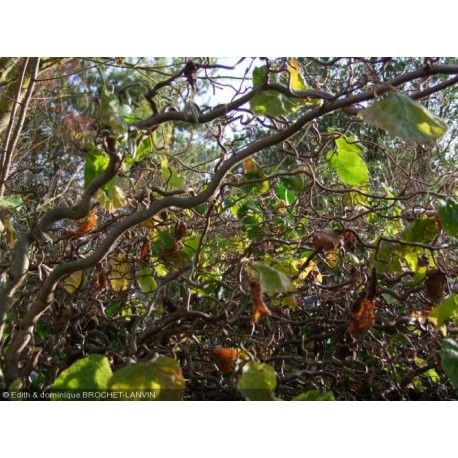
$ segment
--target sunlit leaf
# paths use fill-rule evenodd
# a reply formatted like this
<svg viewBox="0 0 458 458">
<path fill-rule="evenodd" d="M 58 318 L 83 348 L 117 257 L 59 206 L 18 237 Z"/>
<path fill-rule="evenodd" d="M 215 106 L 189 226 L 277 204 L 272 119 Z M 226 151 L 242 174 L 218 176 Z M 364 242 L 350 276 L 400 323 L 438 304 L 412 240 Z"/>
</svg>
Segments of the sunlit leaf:
<svg viewBox="0 0 458 458">
<path fill-rule="evenodd" d="M 13 225 L 12 220 L 11 218 L 7 217 L 5 217 L 3 221 L 6 239 L 9 248 L 13 248 L 16 242 L 17 238 L 17 233 Z"/>
<path fill-rule="evenodd" d="M 9 196 L 5 196 L 0 199 L 0 208 L 11 208 L 11 209 L 19 207 L 23 204 L 22 199 L 20 196 L 16 195 L 11 195 Z"/>
<path fill-rule="evenodd" d="M 248 194 L 253 193 L 259 195 L 266 193 L 269 189 L 269 183 L 267 180 L 265 180 L 254 183 L 252 183 L 242 186 L 242 190 Z M 266 174 L 261 170 L 255 172 L 249 172 L 245 173 L 243 177 L 245 181 L 254 180 L 260 180 L 266 177 Z"/>
<path fill-rule="evenodd" d="M 156 282 L 152 273 L 148 267 L 144 266 L 140 270 L 137 275 L 137 279 L 142 293 L 148 293 L 152 292 L 156 290 L 158 286 Z"/>
<path fill-rule="evenodd" d="M 98 176 L 102 174 L 107 168 L 109 163 L 109 156 L 105 153 L 95 148 L 93 148 L 85 154 L 84 184 L 85 188 Z M 108 183 L 103 186 L 102 190 L 108 190 L 115 185 L 118 179 L 118 176 L 114 176 Z"/>
<path fill-rule="evenodd" d="M 105 210 L 111 213 L 112 212 L 127 205 L 127 200 L 125 195 L 122 189 L 116 185 L 107 190 L 99 189 L 97 193 L 97 198 L 102 206 L 106 209 Z"/>
<path fill-rule="evenodd" d="M 268 364 L 255 362 L 254 361 L 245 364 L 242 370 L 242 374 L 238 381 L 237 386 L 238 389 L 247 400 L 254 401 L 264 401 L 275 400 L 273 393 L 277 383 L 275 370 Z"/>
<path fill-rule="evenodd" d="M 253 269 L 257 272 L 259 276 L 262 289 L 266 294 L 270 295 L 282 292 L 286 292 L 291 290 L 291 282 L 289 278 L 282 272 L 268 265 L 261 261 L 253 261 L 251 265 Z"/>
<path fill-rule="evenodd" d="M 111 288 L 115 291 L 124 291 L 128 289 L 131 278 L 131 266 L 127 259 L 127 255 L 120 253 L 115 257 L 110 259 L 109 262 L 111 269 L 109 277 Z"/>
<path fill-rule="evenodd" d="M 73 273 L 66 277 L 62 280 L 63 286 L 66 291 L 70 293 L 73 293 L 77 291 L 81 286 L 83 282 L 84 278 L 84 271 L 80 270 L 80 271 L 73 272 Z"/>
<path fill-rule="evenodd" d="M 180 365 L 177 361 L 168 357 L 160 356 L 153 360 L 146 362 L 141 362 L 123 367 L 114 373 L 108 385 L 109 389 L 115 391 L 117 390 L 123 393 L 122 399 L 127 400 L 176 401 L 182 399 L 184 392 L 185 384 Z M 144 392 L 144 396 L 135 396 Z"/>
<path fill-rule="evenodd" d="M 126 163 L 130 164 L 134 162 L 139 162 L 146 158 L 155 148 L 154 143 L 156 140 L 156 130 L 150 135 L 143 139 L 136 149 L 136 152 L 134 156 L 132 155 L 126 158 Z"/>
<path fill-rule="evenodd" d="M 444 323 L 450 319 L 458 317 L 458 295 L 454 294 L 445 299 L 432 309 L 429 316 L 429 320 L 434 323 L 437 327 L 441 327 Z"/>
<path fill-rule="evenodd" d="M 400 273 L 402 271 L 401 258 L 406 261 L 411 270 L 418 271 L 423 268 L 423 275 L 426 271 L 426 269 L 419 264 L 419 257 L 424 252 L 423 248 L 410 245 L 402 245 L 394 242 L 382 241 L 379 248 L 375 262 L 377 271 L 381 273 L 391 273 L 396 272 Z M 415 220 L 403 231 L 400 237 L 401 241 L 410 242 L 423 243 L 427 244 L 431 243 L 436 236 L 439 230 L 439 224 L 435 218 L 422 217 Z"/>
<path fill-rule="evenodd" d="M 360 186 L 369 183 L 369 174 L 367 165 L 360 155 L 363 151 L 361 146 L 357 144 L 347 142 L 346 138 L 338 138 L 336 142 L 337 147 L 335 152 L 331 151 L 328 152 L 327 156 L 331 169 L 335 170 L 341 181 L 345 184 L 355 186 Z"/>
<path fill-rule="evenodd" d="M 439 117 L 427 110 L 424 106 L 404 95 L 397 93 L 390 93 L 382 99 L 375 102 L 369 107 L 359 112 L 359 116 L 367 122 L 395 136 L 398 136 L 406 140 L 414 141 L 420 143 L 431 141 L 439 138 L 445 134 L 448 129 L 447 124 Z"/>
<path fill-rule="evenodd" d="M 335 398 L 333 393 L 328 391 L 329 392 L 322 392 L 318 390 L 310 390 L 297 396 L 292 399 L 292 401 L 335 401 Z"/>
<path fill-rule="evenodd" d="M 439 207 L 439 215 L 442 227 L 447 234 L 453 237 L 458 238 L 458 202 L 453 199 L 449 198 L 444 201 L 442 201 Z"/>
<path fill-rule="evenodd" d="M 247 157 L 249 158 L 244 159 L 243 163 L 245 171 L 245 173 L 254 172 L 258 172 L 260 169 L 259 165 L 256 162 L 252 157 Z"/>
<path fill-rule="evenodd" d="M 287 68 L 290 75 L 289 86 L 292 92 L 303 91 L 310 89 L 306 83 L 302 72 L 302 68 L 300 63 L 295 59 L 289 59 Z M 322 106 L 323 102 L 321 99 L 317 99 L 303 98 L 304 99 L 299 99 L 301 104 L 308 106 Z"/>
<path fill-rule="evenodd" d="M 451 381 L 458 390 L 458 343 L 451 339 L 445 339 L 442 344 L 441 352 L 440 352 L 442 364 L 444 371 Z"/>
<path fill-rule="evenodd" d="M 113 375 L 107 357 L 97 354 L 92 354 L 73 363 L 70 367 L 66 369 L 58 376 L 53 385 L 51 397 L 52 400 L 66 399 L 65 396 L 60 397 L 58 392 L 65 392 L 69 390 L 74 390 L 82 392 L 106 390 L 110 379 Z"/>
</svg>

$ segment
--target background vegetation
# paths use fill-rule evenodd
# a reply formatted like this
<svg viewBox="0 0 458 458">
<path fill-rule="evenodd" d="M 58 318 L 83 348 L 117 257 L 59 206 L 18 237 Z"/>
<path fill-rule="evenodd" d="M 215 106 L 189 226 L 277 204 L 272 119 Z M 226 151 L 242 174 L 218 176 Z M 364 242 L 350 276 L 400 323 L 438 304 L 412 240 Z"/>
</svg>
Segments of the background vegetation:
<svg viewBox="0 0 458 458">
<path fill-rule="evenodd" d="M 3 389 L 58 393 L 65 389 L 150 389 L 158 399 L 235 400 L 242 399 L 456 399 L 458 368 L 455 318 L 458 314 L 456 239 L 458 232 L 456 114 L 457 60 L 439 58 L 315 58 L 241 59 L 230 63 L 211 58 L 76 59 L 1 58 L 0 111 L 1 151 L 0 204 L 1 226 L 0 344 Z"/>
</svg>

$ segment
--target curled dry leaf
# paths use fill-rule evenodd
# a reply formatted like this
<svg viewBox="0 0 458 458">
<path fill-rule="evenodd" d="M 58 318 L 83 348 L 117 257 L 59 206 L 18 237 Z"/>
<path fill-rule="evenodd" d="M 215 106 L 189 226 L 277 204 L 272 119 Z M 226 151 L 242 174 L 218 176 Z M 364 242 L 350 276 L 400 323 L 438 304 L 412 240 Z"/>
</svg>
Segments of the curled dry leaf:
<svg viewBox="0 0 458 458">
<path fill-rule="evenodd" d="M 446 282 L 446 277 L 444 273 L 437 269 L 427 271 L 425 282 L 426 290 L 426 295 L 432 302 L 436 302 L 443 298 L 445 294 L 444 290 Z"/>
<path fill-rule="evenodd" d="M 261 316 L 271 316 L 272 312 L 268 309 L 262 298 L 262 294 L 261 283 L 251 282 L 250 287 L 252 303 L 252 311 L 250 323 L 254 324 L 258 321 Z"/>
<path fill-rule="evenodd" d="M 339 231 L 328 228 L 316 230 L 314 234 L 313 233 L 312 244 L 317 248 L 323 248 L 324 251 L 331 251 L 336 249 L 342 245 L 344 240 L 344 236 Z"/>
<path fill-rule="evenodd" d="M 96 209 L 93 209 L 89 214 L 87 218 L 82 221 L 78 221 L 76 222 L 77 228 L 76 237 L 80 237 L 91 231 L 96 228 L 97 225 L 96 220 Z"/>
<path fill-rule="evenodd" d="M 99 296 L 101 292 L 108 290 L 108 278 L 102 267 L 101 267 L 99 263 L 96 267 L 95 272 L 95 288 L 92 294 L 92 298 L 96 299 Z"/>
<path fill-rule="evenodd" d="M 174 259 L 174 255 L 182 248 L 182 244 L 181 243 L 178 239 L 174 238 L 173 237 L 171 247 L 161 247 L 159 250 L 159 256 L 163 259 L 167 261 L 173 261 Z"/>
<path fill-rule="evenodd" d="M 179 220 L 176 222 L 175 229 L 175 236 L 177 240 L 181 240 L 186 234 L 187 228 L 186 224 L 183 221 Z"/>
<path fill-rule="evenodd" d="M 356 235 L 351 231 L 345 231 L 344 235 L 343 244 L 344 248 L 348 251 L 353 251 L 357 240 Z"/>
<path fill-rule="evenodd" d="M 146 237 L 142 246 L 140 258 L 141 261 L 148 261 L 150 257 L 150 241 Z"/>
<path fill-rule="evenodd" d="M 360 337 L 364 335 L 367 331 L 373 327 L 375 323 L 375 315 L 374 313 L 375 303 L 364 299 L 359 303 L 358 303 L 354 310 L 349 323 L 347 327 L 346 332 L 351 335 L 356 337 Z"/>
<path fill-rule="evenodd" d="M 231 373 L 233 369 L 233 363 L 237 358 L 239 354 L 239 350 L 235 348 L 214 348 L 212 351 L 214 358 L 217 359 L 221 367 L 221 371 L 224 373 Z"/>
</svg>

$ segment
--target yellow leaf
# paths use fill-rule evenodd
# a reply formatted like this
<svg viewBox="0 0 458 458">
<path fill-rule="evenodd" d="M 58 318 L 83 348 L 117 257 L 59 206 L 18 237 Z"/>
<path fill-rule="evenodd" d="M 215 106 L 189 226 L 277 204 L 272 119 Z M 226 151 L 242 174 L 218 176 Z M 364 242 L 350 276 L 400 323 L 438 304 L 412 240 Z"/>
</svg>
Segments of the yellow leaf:
<svg viewBox="0 0 458 458">
<path fill-rule="evenodd" d="M 111 269 L 111 273 L 109 277 L 111 288 L 115 291 L 124 291 L 128 289 L 131 278 L 131 267 L 126 255 L 121 253 L 116 256 L 115 258 L 111 258 L 109 262 Z"/>
<path fill-rule="evenodd" d="M 322 282 L 322 276 L 320 272 L 316 263 L 314 262 L 310 262 L 310 264 L 300 273 L 299 277 L 301 280 L 305 280 L 310 274 L 313 274 L 315 278 L 315 282 L 321 284 Z M 307 258 L 303 258 L 301 265 L 305 262 Z"/>
<path fill-rule="evenodd" d="M 15 229 L 12 224 L 11 220 L 9 217 L 5 217 L 7 218 L 4 218 L 4 226 L 6 233 L 6 239 L 9 248 L 13 248 L 15 244 L 17 238 L 17 234 Z"/>
<path fill-rule="evenodd" d="M 259 166 L 253 158 L 249 157 L 244 160 L 244 163 L 245 173 L 259 172 L 260 168 Z"/>
<path fill-rule="evenodd" d="M 288 71 L 290 75 L 290 88 L 296 91 L 307 90 L 308 87 L 302 74 L 302 68 L 300 63 L 295 59 L 290 59 L 288 65 Z"/>
<path fill-rule="evenodd" d="M 124 193 L 121 188 L 117 186 L 113 186 L 108 192 L 100 189 L 97 193 L 97 198 L 100 203 L 105 209 L 107 211 L 111 213 L 112 212 L 127 205 L 127 200 Z"/>
<path fill-rule="evenodd" d="M 63 279 L 63 286 L 66 291 L 70 293 L 73 293 L 77 291 L 81 286 L 83 282 L 84 278 L 84 271 L 80 270 L 80 271 L 73 272 L 73 273 Z"/>
<path fill-rule="evenodd" d="M 124 193 L 122 189 L 115 185 L 112 189 L 113 206 L 116 209 L 124 207 L 127 203 L 127 200 Z"/>
</svg>

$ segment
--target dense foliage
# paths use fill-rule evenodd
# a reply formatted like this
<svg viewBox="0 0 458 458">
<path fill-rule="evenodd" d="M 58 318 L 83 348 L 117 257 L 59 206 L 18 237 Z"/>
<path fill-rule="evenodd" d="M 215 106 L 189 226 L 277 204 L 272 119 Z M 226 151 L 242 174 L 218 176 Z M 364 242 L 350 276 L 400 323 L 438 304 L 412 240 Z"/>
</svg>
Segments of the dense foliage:
<svg viewBox="0 0 458 458">
<path fill-rule="evenodd" d="M 0 353 L 1 387 L 9 393 L 44 393 L 57 400 L 62 392 L 123 392 L 121 399 L 131 399 L 134 392 L 153 393 L 152 399 L 232 400 L 253 399 L 315 400 L 456 399 L 458 383 L 458 258 L 458 180 L 457 105 L 458 61 L 444 58 L 286 58 L 271 59 L 153 58 L 0 58 Z"/>
</svg>

